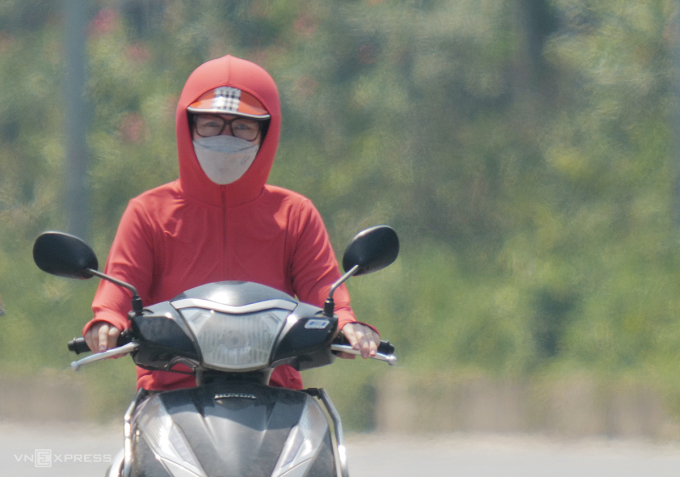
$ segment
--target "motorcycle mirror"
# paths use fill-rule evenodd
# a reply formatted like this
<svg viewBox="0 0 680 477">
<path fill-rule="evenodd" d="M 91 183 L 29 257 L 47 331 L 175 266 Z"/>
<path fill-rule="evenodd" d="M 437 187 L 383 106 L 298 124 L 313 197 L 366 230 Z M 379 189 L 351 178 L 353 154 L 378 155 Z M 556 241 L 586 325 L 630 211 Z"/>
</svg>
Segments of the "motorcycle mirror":
<svg viewBox="0 0 680 477">
<path fill-rule="evenodd" d="M 392 264 L 397 258 L 399 251 L 399 241 L 396 232 L 390 227 L 386 225 L 382 225 L 372 227 L 361 232 L 354 237 L 346 250 L 343 257 L 343 268 L 347 273 L 356 266 L 358 266 L 357 271 L 352 276 L 364 275 L 378 271 Z"/>
<path fill-rule="evenodd" d="M 77 279 L 89 279 L 94 275 L 87 270 L 98 270 L 98 260 L 92 248 L 78 237 L 61 232 L 48 231 L 38 236 L 34 243 L 33 252 L 34 263 L 43 271 L 58 276 Z"/>
<path fill-rule="evenodd" d="M 340 285 L 353 276 L 369 274 L 387 267 L 395 261 L 399 252 L 399 243 L 397 234 L 392 228 L 386 225 L 372 227 L 361 232 L 352 239 L 343 256 L 343 268 L 346 273 L 331 286 L 328 297 L 324 305 L 324 315 L 332 317 L 334 313 L 334 305 L 333 296 L 335 291 Z"/>
<path fill-rule="evenodd" d="M 132 295 L 132 307 L 135 314 L 140 315 L 143 311 L 143 305 L 138 293 L 134 286 L 98 271 L 98 261 L 95 253 L 90 246 L 78 237 L 63 232 L 47 231 L 38 236 L 34 243 L 33 252 L 34 261 L 41 270 L 54 275 L 68 278 L 83 279 L 88 279 L 95 276 L 105 279 L 131 291 Z"/>
</svg>

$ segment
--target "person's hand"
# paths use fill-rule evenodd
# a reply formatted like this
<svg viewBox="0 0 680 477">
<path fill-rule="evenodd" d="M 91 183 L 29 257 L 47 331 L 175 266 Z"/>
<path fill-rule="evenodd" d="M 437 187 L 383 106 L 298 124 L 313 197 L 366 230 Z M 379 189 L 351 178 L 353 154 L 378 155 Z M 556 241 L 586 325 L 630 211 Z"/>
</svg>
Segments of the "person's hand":
<svg viewBox="0 0 680 477">
<path fill-rule="evenodd" d="M 370 327 L 360 323 L 352 322 L 347 324 L 342 328 L 342 332 L 349 343 L 355 350 L 360 351 L 363 358 L 374 357 L 377 352 L 377 348 L 380 342 L 380 335 Z M 339 353 L 338 356 L 347 359 L 354 359 L 355 355 L 344 353 Z"/>
<path fill-rule="evenodd" d="M 120 330 L 107 322 L 97 322 L 85 333 L 84 337 L 87 344 L 91 351 L 94 353 L 102 352 L 117 346 L 117 341 L 120 334 Z"/>
</svg>

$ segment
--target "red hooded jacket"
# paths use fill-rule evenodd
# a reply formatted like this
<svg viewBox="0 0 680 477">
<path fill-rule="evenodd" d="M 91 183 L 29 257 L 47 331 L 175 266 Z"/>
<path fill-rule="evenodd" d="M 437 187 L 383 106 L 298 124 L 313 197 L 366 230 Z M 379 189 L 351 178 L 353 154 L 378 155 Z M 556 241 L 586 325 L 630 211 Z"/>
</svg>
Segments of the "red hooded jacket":
<svg viewBox="0 0 680 477">
<path fill-rule="evenodd" d="M 302 301 L 322 307 L 332 283 L 341 276 L 322 219 L 310 200 L 294 192 L 266 184 L 279 141 L 281 119 L 278 91 L 271 76 L 257 65 L 230 55 L 204 63 L 190 75 L 183 89 L 176 111 L 176 129 L 179 163 L 179 179 L 146 192 L 131 200 L 123 215 L 106 264 L 105 272 L 136 287 L 144 303 L 148 305 L 171 299 L 186 290 L 207 283 L 228 280 L 255 281 L 295 296 Z M 250 93 L 262 103 L 271 115 L 268 131 L 252 165 L 240 179 L 229 185 L 216 185 L 204 174 L 195 155 L 187 115 L 187 106 L 207 91 L 222 86 L 232 86 Z M 105 321 L 121 329 L 127 328 L 127 314 L 130 308 L 131 292 L 107 281 L 101 281 L 93 302 L 94 319 L 85 326 L 83 335 L 95 321 Z M 194 376 L 137 368 L 138 386 L 151 390 L 165 390 L 195 386 Z M 299 373 L 289 366 L 280 366 L 273 372 L 270 384 L 298 389 L 303 386 Z M 335 293 L 336 309 L 341 326 L 355 319 L 349 305 L 349 296 L 343 285 Z"/>
</svg>

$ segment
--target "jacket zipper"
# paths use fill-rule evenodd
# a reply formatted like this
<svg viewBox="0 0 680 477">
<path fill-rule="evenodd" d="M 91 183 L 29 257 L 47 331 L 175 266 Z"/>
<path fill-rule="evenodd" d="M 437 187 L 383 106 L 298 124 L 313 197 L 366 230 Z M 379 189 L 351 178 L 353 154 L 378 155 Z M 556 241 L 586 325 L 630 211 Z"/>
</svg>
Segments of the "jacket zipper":
<svg viewBox="0 0 680 477">
<path fill-rule="evenodd" d="M 228 269 L 227 258 L 228 254 L 227 253 L 227 219 L 226 214 L 227 210 L 226 201 L 226 193 L 223 185 L 221 188 L 221 229 L 222 236 L 221 240 L 222 248 L 221 252 L 222 256 L 222 279 L 225 280 L 227 279 L 227 273 Z"/>
</svg>

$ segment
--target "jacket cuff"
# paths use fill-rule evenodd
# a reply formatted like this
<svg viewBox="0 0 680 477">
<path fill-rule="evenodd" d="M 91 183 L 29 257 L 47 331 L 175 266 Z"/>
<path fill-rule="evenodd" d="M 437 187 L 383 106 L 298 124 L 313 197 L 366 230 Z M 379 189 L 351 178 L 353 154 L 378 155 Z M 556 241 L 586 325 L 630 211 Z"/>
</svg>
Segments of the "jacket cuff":
<svg viewBox="0 0 680 477">
<path fill-rule="evenodd" d="M 128 319 L 120 319 L 122 318 L 118 313 L 107 311 L 100 311 L 96 313 L 94 318 L 84 325 L 82 332 L 83 337 L 86 333 L 94 324 L 103 322 L 111 325 L 117 328 L 121 331 L 128 328 Z"/>
</svg>

